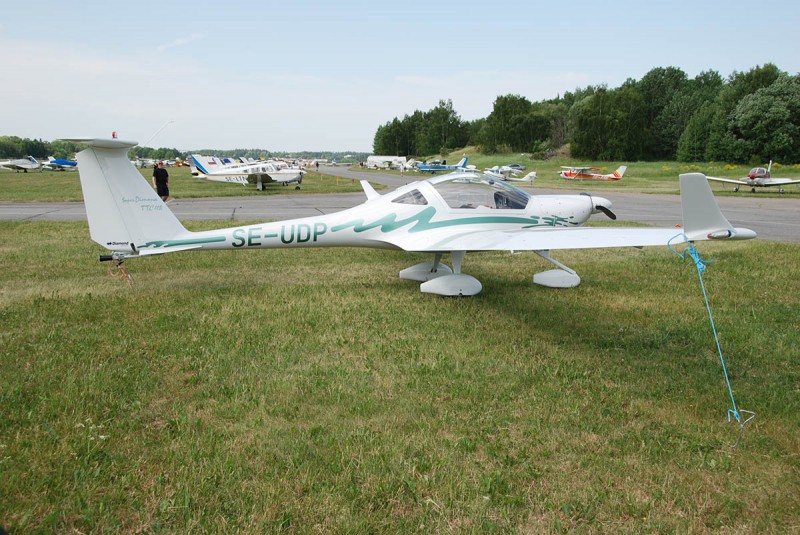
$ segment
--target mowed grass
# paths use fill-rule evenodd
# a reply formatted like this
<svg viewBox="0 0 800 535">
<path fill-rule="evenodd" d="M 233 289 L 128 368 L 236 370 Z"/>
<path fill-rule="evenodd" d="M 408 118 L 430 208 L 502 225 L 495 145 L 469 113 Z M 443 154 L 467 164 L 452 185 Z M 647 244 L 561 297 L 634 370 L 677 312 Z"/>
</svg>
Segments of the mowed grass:
<svg viewBox="0 0 800 535">
<path fill-rule="evenodd" d="M 551 267 L 533 255 L 470 254 L 463 269 L 483 281 L 484 291 L 474 298 L 452 299 L 421 294 L 416 283 L 398 280 L 397 273 L 423 256 L 368 249 L 320 249 L 182 253 L 127 262 L 135 285 L 108 276 L 84 222 L 0 222 L 0 475 L 0 524 L 14 532 L 469 532 L 791 532 L 797 530 L 800 507 L 800 378 L 798 374 L 798 246 L 763 242 L 701 244 L 703 257 L 716 259 L 705 276 L 738 404 L 759 414 L 732 451 L 739 427 L 725 423 L 729 400 L 693 265 L 662 249 L 562 252 L 555 256 L 582 274 L 582 286 L 562 291 L 532 286 L 530 274 Z M 189 222 L 191 229 L 212 228 L 225 222 Z"/>
<path fill-rule="evenodd" d="M 294 184 L 283 186 L 279 184 L 266 184 L 264 191 L 258 191 L 254 185 L 243 186 L 236 184 L 207 181 L 192 177 L 189 167 L 172 167 L 167 169 L 170 175 L 170 193 L 177 198 L 221 197 L 244 196 L 259 196 L 304 193 L 338 193 L 362 191 L 360 184 L 356 181 L 311 171 L 304 176 L 300 191 L 295 190 Z M 20 202 L 83 201 L 78 172 L 68 171 L 49 171 L 21 173 L 0 170 L 0 202 Z M 152 177 L 153 168 L 144 168 L 139 170 L 149 184 Z"/>
<path fill-rule="evenodd" d="M 559 156 L 546 160 L 532 160 L 529 154 L 482 154 L 473 147 L 466 147 L 444 156 L 448 163 L 457 163 L 463 155 L 469 156 L 468 165 L 475 165 L 478 171 L 494 166 L 515 163 L 525 165 L 527 169 L 519 175 L 520 179 L 530 171 L 537 171 L 537 178 L 533 183 L 515 182 L 514 185 L 527 189 L 548 189 L 610 191 L 645 193 L 679 194 L 678 175 L 689 172 L 700 172 L 709 176 L 737 179 L 746 176 L 753 165 L 732 165 L 721 162 L 700 162 L 690 163 L 669 161 L 661 162 L 596 162 Z M 734 185 L 711 181 L 711 187 L 718 195 L 800 198 L 800 184 L 785 186 L 785 193 L 781 194 L 776 187 L 760 188 L 752 194 L 749 187 L 742 187 L 739 192 L 733 192 Z M 613 172 L 621 165 L 626 165 L 627 169 L 621 181 L 579 180 L 566 180 L 560 177 L 561 166 L 588 166 L 600 168 L 597 173 L 607 174 Z M 772 166 L 772 177 L 800 179 L 800 165 L 783 165 L 777 163 Z M 410 171 L 406 175 L 423 177 L 429 175 Z M 400 172 L 380 170 L 371 172 L 388 172 L 396 175 Z M 353 166 L 352 170 L 363 170 L 357 166 Z"/>
</svg>

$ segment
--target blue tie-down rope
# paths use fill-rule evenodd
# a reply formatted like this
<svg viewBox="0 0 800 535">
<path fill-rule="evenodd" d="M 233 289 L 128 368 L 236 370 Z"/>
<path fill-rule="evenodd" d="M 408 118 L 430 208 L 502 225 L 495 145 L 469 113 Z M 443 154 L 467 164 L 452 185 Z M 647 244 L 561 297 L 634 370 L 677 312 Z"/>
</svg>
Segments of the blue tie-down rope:
<svg viewBox="0 0 800 535">
<path fill-rule="evenodd" d="M 732 418 L 736 419 L 740 426 L 738 437 L 732 447 L 736 448 L 740 441 L 746 425 L 755 417 L 755 413 L 750 411 L 737 409 L 737 407 L 719 340 L 703 279 L 703 273 L 711 261 L 704 261 L 695 247 L 689 241 L 685 234 L 679 233 L 668 241 L 668 245 L 669 249 L 684 260 L 689 256 L 694 262 L 697 269 L 703 295 L 711 326 L 731 401 L 732 409 L 727 410 L 728 423 L 730 423 Z M 683 252 L 679 252 L 672 247 L 671 242 L 682 236 L 687 245 Z"/>
</svg>

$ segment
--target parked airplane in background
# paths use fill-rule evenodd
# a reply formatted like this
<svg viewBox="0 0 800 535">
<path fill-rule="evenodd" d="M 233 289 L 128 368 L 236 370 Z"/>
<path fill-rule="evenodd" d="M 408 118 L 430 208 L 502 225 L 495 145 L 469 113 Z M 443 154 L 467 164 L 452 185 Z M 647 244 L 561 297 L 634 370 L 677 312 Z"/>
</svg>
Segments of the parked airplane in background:
<svg viewBox="0 0 800 535">
<path fill-rule="evenodd" d="M 217 158 L 194 154 L 191 158 L 197 171 L 197 176 L 206 180 L 237 183 L 247 185 L 251 180 L 255 181 L 259 191 L 263 190 L 264 183 L 280 183 L 286 186 L 291 183 L 295 183 L 295 189 L 300 189 L 303 177 L 306 172 L 298 168 L 291 168 L 283 162 L 273 161 L 257 161 L 246 163 L 225 164 Z"/>
<path fill-rule="evenodd" d="M 0 161 L 0 169 L 9 170 L 22 171 L 26 173 L 30 170 L 39 169 L 41 172 L 41 165 L 33 156 L 29 156 L 26 158 L 12 160 Z"/>
<path fill-rule="evenodd" d="M 155 167 L 158 160 L 145 158 L 139 158 L 137 157 L 133 163 L 136 167 L 141 168 Z"/>
<path fill-rule="evenodd" d="M 601 168 L 591 167 L 582 167 L 560 166 L 563 170 L 558 174 L 563 178 L 569 180 L 605 180 L 614 181 L 622 179 L 627 167 L 623 165 L 618 168 L 615 172 L 608 174 L 593 173 L 589 171 L 599 171 Z"/>
<path fill-rule="evenodd" d="M 502 180 L 521 182 L 531 182 L 536 179 L 536 172 L 534 171 L 530 172 L 521 178 L 516 178 L 522 172 L 518 167 L 504 166 L 494 166 L 484 170 L 484 173 L 495 177 Z"/>
<path fill-rule="evenodd" d="M 452 170 L 463 170 L 467 168 L 468 157 L 464 156 L 457 164 L 453 165 L 446 165 L 446 159 L 444 163 L 418 164 L 416 167 L 417 170 L 421 172 L 426 172 L 435 173 L 439 171 Z"/>
<path fill-rule="evenodd" d="M 770 161 L 767 168 L 759 167 L 751 169 L 747 176 L 740 179 L 730 179 L 714 177 L 708 177 L 709 180 L 737 184 L 733 191 L 738 192 L 740 185 L 750 186 L 752 194 L 756 192 L 756 187 L 767 187 L 778 186 L 780 194 L 784 192 L 783 185 L 798 184 L 800 180 L 785 178 L 775 178 L 771 177 L 771 171 L 772 161 Z"/>
<path fill-rule="evenodd" d="M 683 228 L 582 227 L 593 214 L 603 213 L 613 218 L 608 199 L 586 195 L 532 195 L 507 183 L 479 173 L 457 172 L 410 183 L 381 196 L 366 180 L 361 182 L 367 198 L 363 204 L 332 214 L 196 232 L 188 231 L 127 159 L 127 151 L 137 143 L 113 139 L 71 139 L 89 146 L 77 155 L 81 183 L 91 238 L 110 252 L 99 259 L 119 264 L 129 258 L 191 250 L 246 250 L 288 247 L 369 247 L 431 254 L 432 261 L 419 263 L 400 272 L 400 278 L 421 282 L 420 291 L 446 296 L 475 295 L 483 288 L 477 279 L 460 271 L 467 252 L 496 251 L 532 251 L 558 268 L 533 275 L 534 283 L 557 288 L 576 287 L 581 281 L 576 272 L 549 256 L 552 250 L 618 247 L 661 246 L 699 240 L 751 239 L 757 236 L 752 230 L 733 227 L 721 213 L 703 174 L 695 173 L 680 175 Z M 445 254 L 450 254 L 452 268 L 440 262 Z"/>
<path fill-rule="evenodd" d="M 377 155 L 372 155 L 367 158 L 364 166 L 368 169 L 390 169 L 394 168 L 399 169 L 407 169 L 407 164 L 408 160 L 405 156 Z"/>
<path fill-rule="evenodd" d="M 44 169 L 57 170 L 75 170 L 77 166 L 77 162 L 72 160 L 49 157 L 47 162 L 43 162 L 42 166 Z"/>
</svg>

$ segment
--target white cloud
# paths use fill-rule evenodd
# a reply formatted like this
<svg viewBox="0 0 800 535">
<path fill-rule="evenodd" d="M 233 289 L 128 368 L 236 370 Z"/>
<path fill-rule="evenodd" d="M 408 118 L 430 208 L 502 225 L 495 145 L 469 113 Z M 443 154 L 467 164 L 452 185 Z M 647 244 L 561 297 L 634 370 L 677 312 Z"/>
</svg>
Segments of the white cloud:
<svg viewBox="0 0 800 535">
<path fill-rule="evenodd" d="M 178 37 L 167 43 L 158 46 L 157 50 L 162 52 L 167 50 L 184 46 L 205 38 L 207 34 L 192 33 L 191 35 L 182 37 Z"/>
</svg>

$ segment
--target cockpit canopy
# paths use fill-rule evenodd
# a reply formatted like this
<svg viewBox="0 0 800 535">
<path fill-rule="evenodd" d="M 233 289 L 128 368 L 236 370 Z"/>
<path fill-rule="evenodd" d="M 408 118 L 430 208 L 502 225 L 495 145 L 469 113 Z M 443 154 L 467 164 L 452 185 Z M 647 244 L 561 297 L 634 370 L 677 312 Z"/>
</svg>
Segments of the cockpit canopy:
<svg viewBox="0 0 800 535">
<path fill-rule="evenodd" d="M 431 184 L 450 207 L 456 209 L 466 209 L 484 207 L 499 209 L 525 209 L 530 199 L 530 195 L 526 192 L 503 181 L 484 174 L 453 174 L 436 181 Z"/>
<path fill-rule="evenodd" d="M 531 196 L 523 190 L 487 174 L 458 172 L 430 179 L 426 181 L 450 208 L 457 209 L 472 209 L 479 208 L 524 210 L 527 206 Z M 430 200 L 424 195 L 433 195 L 427 187 L 419 187 L 407 190 L 393 198 L 391 202 L 400 204 L 427 205 Z M 420 183 L 416 183 L 408 186 L 413 186 Z"/>
</svg>

